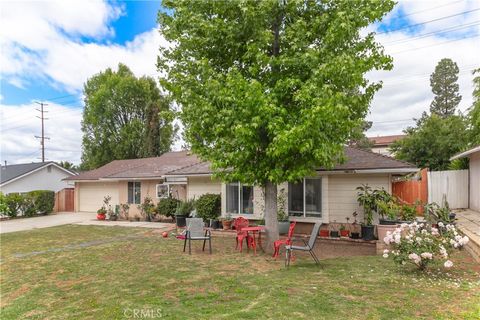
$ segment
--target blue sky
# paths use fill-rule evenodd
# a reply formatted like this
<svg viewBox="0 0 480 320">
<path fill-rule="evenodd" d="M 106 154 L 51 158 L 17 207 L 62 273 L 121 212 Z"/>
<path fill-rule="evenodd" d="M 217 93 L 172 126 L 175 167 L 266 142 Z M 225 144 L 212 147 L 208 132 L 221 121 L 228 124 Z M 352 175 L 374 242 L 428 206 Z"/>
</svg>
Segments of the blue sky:
<svg viewBox="0 0 480 320">
<path fill-rule="evenodd" d="M 169 44 L 160 36 L 156 23 L 157 13 L 161 6 L 161 1 L 69 1 L 53 2 L 27 1 L 7 2 L 1 1 L 0 6 L 0 44 L 2 48 L 0 59 L 1 161 L 20 162 L 38 161 L 39 144 L 34 136 L 39 134 L 39 124 L 33 101 L 47 101 L 48 119 L 46 123 L 46 132 L 51 138 L 47 143 L 47 156 L 50 160 L 80 162 L 81 148 L 81 133 L 82 91 L 83 83 L 94 74 L 107 68 L 115 68 L 121 62 L 129 66 L 136 75 L 158 76 L 155 65 L 159 47 Z M 379 24 L 369 27 L 367 31 L 376 31 L 378 41 L 384 45 L 385 51 L 394 58 L 394 69 L 389 72 L 374 72 L 369 75 L 370 80 L 383 81 L 384 85 L 374 98 L 368 118 L 374 122 L 370 135 L 398 134 L 424 111 L 428 109 L 432 96 L 429 85 L 429 76 L 440 59 L 446 57 L 451 58 L 458 63 L 460 69 L 459 82 L 463 98 L 460 109 L 465 111 L 471 104 L 471 69 L 480 66 L 478 54 L 480 50 L 480 2 L 473 0 L 445 0 L 431 1 L 400 0 L 394 10 Z M 181 140 L 174 148 L 181 145 Z"/>
<path fill-rule="evenodd" d="M 148 31 L 156 27 L 157 13 L 161 6 L 161 1 L 127 1 L 125 2 L 118 2 L 123 8 L 124 12 L 118 19 L 111 22 L 110 25 L 115 31 L 114 35 L 100 39 L 93 37 L 86 36 L 80 37 L 80 41 L 84 43 L 101 43 L 106 44 L 113 43 L 123 45 L 127 42 L 133 40 L 138 35 Z M 21 104 L 30 102 L 32 100 L 47 100 L 72 94 L 60 86 L 52 85 L 51 79 L 46 78 L 39 81 L 30 81 L 27 86 L 21 88 L 10 83 L 3 77 L 0 78 L 1 94 L 3 98 L 2 103 L 9 104 Z M 54 100 L 58 103 L 69 105 L 77 105 L 81 103 L 79 97 L 73 94 L 64 98 Z"/>
</svg>

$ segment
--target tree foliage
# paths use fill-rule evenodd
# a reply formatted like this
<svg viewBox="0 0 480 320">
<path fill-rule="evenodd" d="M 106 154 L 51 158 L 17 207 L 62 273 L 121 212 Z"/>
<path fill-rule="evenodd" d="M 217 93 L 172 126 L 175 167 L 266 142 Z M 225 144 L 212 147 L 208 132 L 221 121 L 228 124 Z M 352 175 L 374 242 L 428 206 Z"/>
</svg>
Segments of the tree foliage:
<svg viewBox="0 0 480 320">
<path fill-rule="evenodd" d="M 454 114 L 462 98 L 459 92 L 459 86 L 457 82 L 458 78 L 459 69 L 456 63 L 450 59 L 444 57 L 437 65 L 434 71 L 430 77 L 430 82 L 432 90 L 435 96 L 430 106 L 430 111 L 432 114 L 436 114 L 442 117 L 446 117 Z"/>
<path fill-rule="evenodd" d="M 352 0 L 338 1 L 213 1 L 166 0 L 162 3 L 167 10 L 159 14 L 160 31 L 165 38 L 175 44 L 168 48 L 161 48 L 157 66 L 166 72 L 161 82 L 182 107 L 181 117 L 185 126 L 185 136 L 193 151 L 202 158 L 211 162 L 217 176 L 225 180 L 233 180 L 248 184 L 265 186 L 265 217 L 267 229 L 267 243 L 278 235 L 276 212 L 276 183 L 298 180 L 310 174 L 319 166 L 331 167 L 342 157 L 345 143 L 350 139 L 353 129 L 361 124 L 368 110 L 369 103 L 381 84 L 368 82 L 363 75 L 370 70 L 391 68 L 391 59 L 383 54 L 383 48 L 375 42 L 373 34 L 361 36 L 359 30 L 381 19 L 395 4 L 391 1 Z"/>
<path fill-rule="evenodd" d="M 407 128 L 404 132 L 408 135 L 403 139 L 395 142 L 391 148 L 397 158 L 403 160 L 413 163 L 422 168 L 428 167 L 432 170 L 447 170 L 450 163 L 450 157 L 463 150 L 468 142 L 467 127 L 467 123 L 464 117 L 460 115 L 455 115 L 443 118 L 433 113 L 431 116 L 423 118 L 417 122 L 417 126 Z"/>
<path fill-rule="evenodd" d="M 473 72 L 475 76 L 473 81 L 474 86 L 473 97 L 474 101 L 472 106 L 470 108 L 468 113 L 470 134 L 470 141 L 472 147 L 480 144 L 480 67 Z"/>
<path fill-rule="evenodd" d="M 360 126 L 355 127 L 353 131 L 352 132 L 351 137 L 348 144 L 355 147 L 368 150 L 371 150 L 374 144 L 365 134 L 365 132 L 369 130 L 372 126 L 372 122 L 370 121 L 363 121 Z"/>
<path fill-rule="evenodd" d="M 90 169 L 98 167 L 116 159 L 125 159 L 158 156 L 165 152 L 169 151 L 175 135 L 175 129 L 172 124 L 173 114 L 170 104 L 161 94 L 154 79 L 149 77 L 136 78 L 127 66 L 119 64 L 117 72 L 109 68 L 88 79 L 84 87 L 85 101 L 85 107 L 82 124 L 83 138 L 82 169 Z"/>
</svg>

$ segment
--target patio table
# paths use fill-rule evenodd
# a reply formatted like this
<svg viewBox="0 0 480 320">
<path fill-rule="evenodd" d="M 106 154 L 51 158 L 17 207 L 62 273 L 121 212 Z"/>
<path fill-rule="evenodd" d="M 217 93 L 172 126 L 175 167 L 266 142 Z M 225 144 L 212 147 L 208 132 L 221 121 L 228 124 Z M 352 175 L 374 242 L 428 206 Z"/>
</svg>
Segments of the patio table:
<svg viewBox="0 0 480 320">
<path fill-rule="evenodd" d="M 250 227 L 244 227 L 240 230 L 248 232 L 252 232 L 253 234 L 252 238 L 253 240 L 252 246 L 254 250 L 254 254 L 256 254 L 256 244 L 255 235 L 258 231 L 258 243 L 262 249 L 263 250 L 262 246 L 261 245 L 261 232 L 265 230 L 265 226 L 254 226 Z"/>
</svg>

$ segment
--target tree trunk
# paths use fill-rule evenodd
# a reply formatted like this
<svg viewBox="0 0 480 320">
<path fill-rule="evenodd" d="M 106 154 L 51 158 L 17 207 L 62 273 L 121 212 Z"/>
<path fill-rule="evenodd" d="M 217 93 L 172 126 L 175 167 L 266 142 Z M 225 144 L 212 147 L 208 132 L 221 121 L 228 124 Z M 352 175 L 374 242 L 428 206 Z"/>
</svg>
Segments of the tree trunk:
<svg viewBox="0 0 480 320">
<path fill-rule="evenodd" d="M 273 242 L 279 239 L 279 234 L 277 214 L 277 185 L 268 181 L 265 185 L 265 215 L 266 235 L 265 248 L 264 248 L 267 253 L 273 253 Z"/>
</svg>

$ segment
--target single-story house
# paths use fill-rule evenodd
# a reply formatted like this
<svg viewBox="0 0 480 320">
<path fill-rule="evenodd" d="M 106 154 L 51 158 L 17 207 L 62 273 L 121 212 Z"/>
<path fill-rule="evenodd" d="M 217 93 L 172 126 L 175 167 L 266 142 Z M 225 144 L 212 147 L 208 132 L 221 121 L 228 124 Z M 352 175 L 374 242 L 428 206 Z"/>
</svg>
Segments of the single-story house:
<svg viewBox="0 0 480 320">
<path fill-rule="evenodd" d="M 450 160 L 453 160 L 466 157 L 469 158 L 469 208 L 476 211 L 480 211 L 480 145 L 452 157 Z"/>
<path fill-rule="evenodd" d="M 14 164 L 8 164 L 0 166 L 0 191 L 5 194 L 14 193 L 23 193 L 35 190 L 50 190 L 56 192 L 65 188 L 72 188 L 73 184 L 71 182 L 63 180 L 77 173 L 66 169 L 54 162 L 38 162 L 36 163 Z"/>
<path fill-rule="evenodd" d="M 150 196 L 156 202 L 169 194 L 180 199 L 192 199 L 206 193 L 220 194 L 222 201 L 221 211 L 223 216 L 230 214 L 233 218 L 241 215 L 253 219 L 263 219 L 263 197 L 261 188 L 235 183 L 225 183 L 214 178 L 208 162 L 203 162 L 187 151 L 165 153 L 161 157 L 152 158 L 114 161 L 100 168 L 79 175 L 69 179 L 75 181 L 76 197 L 76 211 L 95 211 L 101 206 L 103 197 L 109 194 L 112 198 L 112 204 L 130 203 L 130 213 L 139 212 L 135 205 L 140 203 L 145 196 Z M 352 212 L 360 212 L 359 223 L 363 218 L 356 199 L 357 192 L 356 188 L 362 184 L 367 184 L 374 188 L 383 188 L 391 193 L 392 176 L 404 175 L 418 170 L 414 165 L 372 152 L 345 146 L 346 161 L 330 170 L 319 168 L 314 175 L 298 183 L 283 183 L 278 187 L 280 197 L 279 206 L 283 206 L 289 216 L 299 221 L 310 222 L 321 221 L 325 223 L 334 222 L 345 223 L 348 216 L 353 223 Z"/>
<path fill-rule="evenodd" d="M 390 150 L 389 149 L 392 144 L 397 141 L 402 139 L 407 135 L 400 135 L 379 136 L 375 137 L 368 137 L 369 141 L 373 143 L 373 147 L 372 145 L 371 149 L 373 152 L 383 154 L 381 155 L 393 156 Z"/>
</svg>

